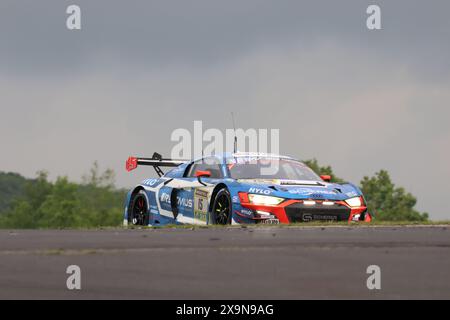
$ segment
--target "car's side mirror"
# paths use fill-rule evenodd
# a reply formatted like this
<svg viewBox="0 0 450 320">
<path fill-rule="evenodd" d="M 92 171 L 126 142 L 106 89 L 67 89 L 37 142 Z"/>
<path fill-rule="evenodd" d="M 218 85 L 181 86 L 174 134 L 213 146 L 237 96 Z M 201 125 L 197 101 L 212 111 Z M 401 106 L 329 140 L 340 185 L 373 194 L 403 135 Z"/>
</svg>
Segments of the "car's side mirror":
<svg viewBox="0 0 450 320">
<path fill-rule="evenodd" d="M 198 170 L 195 172 L 195 176 L 198 177 L 209 177 L 211 176 L 211 172 L 210 171 L 206 171 Z"/>
<path fill-rule="evenodd" d="M 320 177 L 323 181 L 328 182 L 332 181 L 331 180 L 331 176 L 329 175 L 320 175 Z"/>
<path fill-rule="evenodd" d="M 210 171 L 206 171 L 198 170 L 195 172 L 195 176 L 196 176 L 199 183 L 201 183 L 201 184 L 206 186 L 206 184 L 201 181 L 201 178 L 204 177 L 209 177 L 211 176 L 211 172 Z"/>
</svg>

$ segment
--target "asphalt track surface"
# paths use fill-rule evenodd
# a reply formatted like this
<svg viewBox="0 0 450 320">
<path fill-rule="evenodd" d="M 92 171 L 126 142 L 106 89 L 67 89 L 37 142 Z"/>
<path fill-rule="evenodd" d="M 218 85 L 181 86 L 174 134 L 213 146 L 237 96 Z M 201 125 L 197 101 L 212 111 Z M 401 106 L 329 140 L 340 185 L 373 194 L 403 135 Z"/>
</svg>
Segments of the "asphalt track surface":
<svg viewBox="0 0 450 320">
<path fill-rule="evenodd" d="M 432 299 L 437 298 L 450 299 L 450 226 L 420 227 L 303 227 L 159 229 L 133 230 L 129 229 L 101 230 L 23 230 L 17 231 L 0 230 L 0 299 L 246 299 L 381 299 Z M 78 265 L 81 269 L 81 290 L 68 290 L 66 268 L 70 265 Z M 381 269 L 381 290 L 369 290 L 365 284 L 369 276 L 366 272 L 369 265 L 378 265 Z"/>
</svg>

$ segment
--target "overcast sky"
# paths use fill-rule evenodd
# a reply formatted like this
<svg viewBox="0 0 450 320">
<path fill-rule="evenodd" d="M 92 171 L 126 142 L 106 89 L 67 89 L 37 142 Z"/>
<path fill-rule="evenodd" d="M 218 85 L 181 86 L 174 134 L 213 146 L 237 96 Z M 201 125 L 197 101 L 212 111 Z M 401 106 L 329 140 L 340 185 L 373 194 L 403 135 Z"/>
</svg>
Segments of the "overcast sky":
<svg viewBox="0 0 450 320">
<path fill-rule="evenodd" d="M 117 173 L 117 186 L 131 186 L 153 172 L 149 167 L 125 173 L 124 162 L 130 154 L 150 156 L 155 150 L 167 156 L 174 145 L 170 140 L 170 133 L 177 128 L 193 129 L 193 120 L 203 120 L 204 128 L 231 128 L 230 111 L 234 110 L 238 128 L 280 128 L 281 153 L 304 159 L 315 157 L 323 164 L 331 164 L 337 175 L 358 183 L 364 175 L 372 175 L 380 169 L 387 169 L 396 184 L 404 187 L 418 197 L 418 208 L 431 214 L 433 219 L 450 219 L 447 184 L 450 179 L 450 58 L 450 1 L 360 1 L 200 0 L 120 1 L 2 0 L 0 4 L 0 170 L 18 172 L 32 178 L 39 169 L 47 169 L 53 176 L 66 175 L 77 181 L 97 159 L 102 168 L 112 167 Z M 66 27 L 66 7 L 71 4 L 80 5 L 82 13 L 82 30 L 70 32 Z M 371 31 L 366 28 L 366 9 L 369 4 L 379 4 L 382 11 L 382 30 Z"/>
</svg>

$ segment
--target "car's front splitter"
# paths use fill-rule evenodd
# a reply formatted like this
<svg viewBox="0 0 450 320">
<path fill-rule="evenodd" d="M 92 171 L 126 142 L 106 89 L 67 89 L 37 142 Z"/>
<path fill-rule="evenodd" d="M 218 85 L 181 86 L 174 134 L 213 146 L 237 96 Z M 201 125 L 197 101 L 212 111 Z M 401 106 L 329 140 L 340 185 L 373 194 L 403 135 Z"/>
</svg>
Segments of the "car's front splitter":
<svg viewBox="0 0 450 320">
<path fill-rule="evenodd" d="M 323 221 L 359 221 L 370 222 L 373 218 L 367 211 L 367 206 L 351 207 L 343 201 L 311 200 L 295 200 L 291 199 L 284 201 L 278 205 L 264 205 L 248 203 L 241 203 L 242 207 L 252 212 L 253 216 L 251 217 L 247 214 L 243 215 L 240 211 L 235 211 L 236 215 L 245 221 L 249 219 L 257 223 L 274 223 L 274 219 L 281 223 L 286 224 L 298 222 Z"/>
</svg>

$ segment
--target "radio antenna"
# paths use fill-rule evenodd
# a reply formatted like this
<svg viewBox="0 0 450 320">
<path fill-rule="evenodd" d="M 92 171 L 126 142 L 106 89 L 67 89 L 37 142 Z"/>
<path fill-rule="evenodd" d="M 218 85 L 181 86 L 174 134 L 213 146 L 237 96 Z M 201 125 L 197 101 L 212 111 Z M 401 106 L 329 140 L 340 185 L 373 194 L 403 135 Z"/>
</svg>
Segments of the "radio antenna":
<svg viewBox="0 0 450 320">
<path fill-rule="evenodd" d="M 237 143 L 236 128 L 235 123 L 234 114 L 232 111 L 231 114 L 232 120 L 234 132 L 234 148 L 233 152 L 236 153 L 237 153 Z"/>
</svg>

